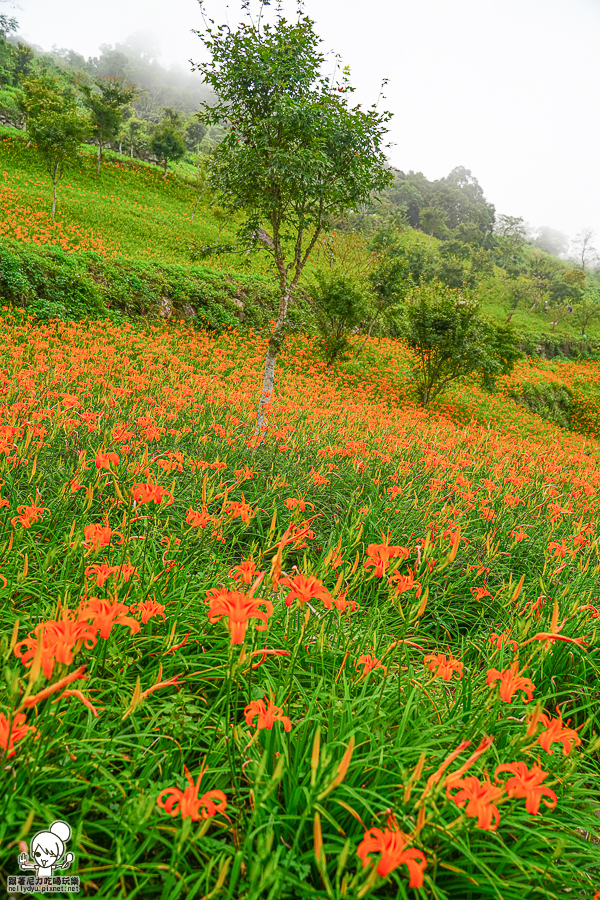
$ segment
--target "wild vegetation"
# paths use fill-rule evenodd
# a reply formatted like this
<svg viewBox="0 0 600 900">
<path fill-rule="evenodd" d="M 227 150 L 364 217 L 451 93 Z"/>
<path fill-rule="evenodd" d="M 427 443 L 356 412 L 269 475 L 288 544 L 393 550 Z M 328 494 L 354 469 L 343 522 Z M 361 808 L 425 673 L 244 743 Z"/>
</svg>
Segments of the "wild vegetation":
<svg viewBox="0 0 600 900">
<path fill-rule="evenodd" d="M 0 79 L 33 121 L 41 95 L 58 105 L 31 127 L 0 129 L 0 488 L 0 651 L 4 662 L 0 694 L 0 873 L 9 893 L 34 834 L 59 818 L 71 825 L 72 868 L 84 893 L 101 897 L 360 900 L 364 897 L 521 900 L 525 897 L 598 899 L 600 542 L 600 373 L 597 351 L 598 281 L 583 234 L 580 259 L 560 260 L 525 233 L 521 219 L 496 215 L 470 171 L 458 168 L 438 182 L 393 171 L 377 202 L 364 187 L 379 165 L 375 156 L 355 163 L 352 210 L 333 194 L 330 220 L 310 203 L 332 157 L 310 143 L 318 125 L 353 139 L 384 121 L 347 118 L 345 100 L 314 96 L 303 171 L 294 185 L 296 220 L 246 187 L 249 160 L 257 171 L 262 155 L 236 155 L 237 135 L 189 149 L 182 110 L 155 113 L 154 163 L 119 155 L 121 107 L 110 86 L 132 84 L 132 69 L 111 70 L 61 51 L 52 61 L 0 40 Z M 67 156 L 53 219 L 41 135 L 73 117 L 95 118 L 103 133 Z M 311 28 L 278 22 L 268 58 L 292 45 L 316 62 Z M 280 338 L 266 429 L 255 428 L 274 332 Z M 230 74 L 262 52 L 256 33 L 243 29 L 234 39 Z M 283 319 L 280 263 L 303 263 Z M 297 128 L 300 108 L 290 89 L 277 110 Z M 300 132 L 293 131 L 277 165 L 289 169 Z M 255 138 L 248 121 L 239 124 L 241 141 Z M 5 35 L 17 27 L 0 15 Z M 321 226 L 305 259 L 301 251 Z"/>
<path fill-rule="evenodd" d="M 268 443 L 255 447 L 253 418 L 266 340 L 227 329 L 219 338 L 179 327 L 48 323 L 5 310 L 3 336 L 2 589 L 5 672 L 2 858 L 3 872 L 13 872 L 16 846 L 38 822 L 60 815 L 72 825 L 83 884 L 105 896 L 317 896 L 414 895 L 438 897 L 515 897 L 527 889 L 548 897 L 591 896 L 599 881 L 589 841 L 596 828 L 597 760 L 598 441 L 572 437 L 529 414 L 503 420 L 498 402 L 494 423 L 461 425 L 407 403 L 405 379 L 391 376 L 410 352 L 396 342 L 369 342 L 361 372 L 328 369 L 306 337 L 292 339 L 280 359 L 280 380 Z"/>
</svg>

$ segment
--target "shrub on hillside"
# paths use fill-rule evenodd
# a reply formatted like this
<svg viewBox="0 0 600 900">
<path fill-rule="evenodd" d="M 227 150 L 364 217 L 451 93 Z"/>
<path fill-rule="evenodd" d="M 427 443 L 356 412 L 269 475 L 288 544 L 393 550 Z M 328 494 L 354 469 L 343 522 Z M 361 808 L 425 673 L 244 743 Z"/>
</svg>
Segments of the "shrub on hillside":
<svg viewBox="0 0 600 900">
<path fill-rule="evenodd" d="M 511 390 L 508 395 L 512 397 L 519 405 L 523 406 L 531 412 L 538 414 L 544 420 L 569 430 L 572 428 L 573 392 L 565 385 L 560 385 L 544 382 L 523 384 L 520 391 L 516 390 Z"/>
<path fill-rule="evenodd" d="M 493 388 L 497 375 L 510 373 L 519 355 L 516 338 L 508 326 L 495 326 L 481 317 L 478 302 L 471 297 L 438 282 L 418 284 L 408 297 L 401 316 L 401 331 L 413 353 L 413 384 L 418 401 L 424 408 L 452 383 L 476 372 L 481 372 L 483 386 L 488 389 Z"/>
<path fill-rule="evenodd" d="M 314 314 L 316 327 L 320 338 L 320 346 L 330 367 L 336 359 L 346 358 L 350 347 L 349 334 L 359 326 L 368 316 L 368 302 L 366 289 L 359 280 L 335 268 L 317 272 L 309 288 L 310 292 L 309 303 Z"/>
<path fill-rule="evenodd" d="M 0 242 L 0 298 L 2 302 L 25 308 L 43 321 L 54 317 L 78 320 L 88 316 L 106 315 L 106 307 L 94 282 L 87 274 L 78 255 L 65 252 L 58 247 L 49 247 L 35 253 L 23 245 Z"/>
</svg>

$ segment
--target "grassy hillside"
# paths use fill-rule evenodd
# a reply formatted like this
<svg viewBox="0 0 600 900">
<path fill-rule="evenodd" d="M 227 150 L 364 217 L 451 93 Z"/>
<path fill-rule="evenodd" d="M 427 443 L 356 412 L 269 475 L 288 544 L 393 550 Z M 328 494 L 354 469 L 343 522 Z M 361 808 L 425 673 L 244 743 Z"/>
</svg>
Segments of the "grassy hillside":
<svg viewBox="0 0 600 900">
<path fill-rule="evenodd" d="M 253 425 L 266 341 L 231 329 L 218 336 L 170 325 L 137 328 L 127 323 L 40 324 L 20 312 L 3 319 L 0 339 L 0 521 L 0 609 L 5 680 L 0 690 L 0 743 L 10 760 L 0 769 L 0 870 L 4 879 L 17 876 L 17 851 L 28 852 L 33 835 L 59 816 L 72 826 L 73 873 L 85 891 L 102 897 L 362 900 L 364 896 L 465 900 L 591 897 L 600 886 L 600 865 L 591 850 L 600 802 L 599 536 L 600 443 L 567 433 L 499 396 L 486 419 L 473 385 L 460 392 L 465 425 L 451 421 L 448 410 L 419 411 L 406 397 L 406 353 L 397 341 L 369 341 L 361 364 L 327 371 L 309 337 L 292 337 L 281 355 L 277 391 L 267 443 L 255 445 Z"/>
<path fill-rule="evenodd" d="M 299 302 L 296 327 L 280 355 L 268 436 L 257 442 L 254 425 L 274 296 L 260 260 L 236 271 L 230 259 L 193 267 L 188 245 L 215 239 L 219 225 L 205 208 L 192 226 L 193 189 L 153 168 L 112 159 L 96 182 L 90 153 L 65 178 L 59 221 L 48 223 L 49 184 L 19 135 L 0 142 L 5 241 L 0 243 L 4 296 L 0 318 L 0 750 L 0 873 L 9 893 L 21 853 L 33 855 L 33 836 L 59 817 L 71 825 L 69 876 L 80 878 L 82 895 L 157 900 L 361 900 L 365 897 L 440 900 L 592 899 L 600 890 L 600 864 L 594 851 L 600 804 L 600 362 L 523 359 L 490 395 L 472 377 L 423 411 L 411 402 L 410 353 L 399 339 L 353 336 L 355 355 L 327 369 Z M 166 302 L 175 313 L 165 322 L 155 315 Z"/>
<path fill-rule="evenodd" d="M 33 245 L 53 245 L 68 251 L 89 250 L 109 259 L 135 260 L 186 267 L 194 264 L 198 246 L 233 239 L 235 220 L 200 203 L 191 222 L 198 194 L 194 184 L 194 169 L 187 163 L 173 166 L 165 182 L 159 167 L 107 151 L 100 178 L 95 177 L 95 149 L 84 147 L 76 163 L 68 168 L 60 188 L 58 216 L 54 224 L 50 221 L 51 185 L 33 148 L 28 147 L 24 133 L 14 129 L 0 127 L 0 200 L 3 212 L 0 237 Z M 515 313 L 513 322 L 519 334 L 531 336 L 525 349 L 534 356 L 539 345 L 541 354 L 572 353 L 572 344 L 579 343 L 580 329 L 568 318 L 553 328 L 543 310 L 532 312 L 526 306 Z M 273 281 L 273 272 L 265 255 L 233 254 L 204 260 L 203 265 L 220 272 L 229 272 L 236 280 L 240 273 L 262 276 Z M 504 320 L 506 313 L 489 284 L 482 284 L 483 311 L 498 321 Z M 426 248 L 435 257 L 441 242 L 410 229 L 407 239 Z M 586 333 L 593 343 L 600 339 L 600 324 L 591 324 Z M 318 263 L 313 258 L 305 271 L 308 277 Z"/>
<path fill-rule="evenodd" d="M 0 136 L 0 172 L 3 178 L 1 193 L 4 213 L 0 236 L 36 244 L 52 243 L 69 250 L 81 249 L 94 250 L 108 257 L 123 256 L 131 258 L 169 262 L 188 263 L 192 261 L 191 250 L 196 242 L 212 243 L 217 240 L 219 225 L 204 207 L 199 206 L 192 224 L 191 217 L 197 195 L 192 186 L 170 173 L 165 182 L 158 167 L 109 152 L 99 178 L 95 177 L 93 148 L 85 148 L 75 163 L 66 172 L 59 189 L 59 206 L 55 225 L 50 220 L 51 186 L 34 149 L 26 146 L 26 137 L 15 129 L 1 128 Z M 216 259 L 209 261 L 218 268 L 223 265 Z M 265 269 L 259 265 L 254 271 Z"/>
</svg>

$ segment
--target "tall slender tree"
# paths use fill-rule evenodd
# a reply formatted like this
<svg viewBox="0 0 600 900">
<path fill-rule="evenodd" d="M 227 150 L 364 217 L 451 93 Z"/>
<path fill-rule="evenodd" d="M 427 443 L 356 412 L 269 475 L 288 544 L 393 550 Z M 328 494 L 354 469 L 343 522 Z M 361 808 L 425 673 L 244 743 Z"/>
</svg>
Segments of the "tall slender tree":
<svg viewBox="0 0 600 900">
<path fill-rule="evenodd" d="M 168 161 L 181 159 L 186 154 L 186 147 L 183 135 L 184 121 L 180 112 L 171 108 L 164 107 L 161 121 L 152 132 L 150 140 L 150 149 L 163 163 L 164 169 L 163 180 L 167 180 Z"/>
<path fill-rule="evenodd" d="M 30 76 L 23 81 L 19 105 L 21 111 L 26 118 L 28 132 L 52 180 L 53 186 L 53 199 L 51 216 L 54 221 L 57 205 L 57 185 L 63 174 L 65 164 L 68 159 L 74 156 L 79 146 L 90 134 L 90 122 L 78 112 L 75 95 L 68 91 L 51 75 L 44 74 L 38 77 Z"/>
<path fill-rule="evenodd" d="M 270 256 L 279 281 L 279 311 L 266 353 L 263 388 L 258 409 L 255 434 L 262 439 L 268 429 L 267 414 L 274 392 L 276 360 L 288 330 L 288 313 L 305 266 L 319 237 L 333 217 L 354 209 L 392 181 L 383 146 L 389 112 L 379 113 L 375 104 L 365 112 L 359 106 L 349 107 L 349 70 L 344 68 L 339 82 L 323 73 L 324 55 L 319 52 L 313 21 L 303 14 L 302 2 L 298 2 L 296 22 L 287 22 L 278 3 L 275 24 L 265 22 L 264 9 L 269 3 L 263 1 L 253 19 L 248 0 L 241 5 L 248 19 L 235 30 L 206 18 L 204 32 L 196 31 L 210 55 L 210 61 L 194 65 L 214 92 L 217 101 L 200 109 L 206 125 L 225 123 L 228 131 L 210 159 L 210 178 L 225 208 L 239 214 L 242 221 L 238 231 L 238 246 L 266 251 Z"/>
<path fill-rule="evenodd" d="M 96 176 L 100 174 L 103 146 L 116 139 L 124 119 L 124 108 L 137 98 L 138 94 L 137 86 L 127 84 L 121 79 L 114 77 L 103 77 L 94 79 L 92 84 L 82 84 L 80 88 L 83 95 L 83 103 L 89 111 L 91 121 L 94 131 L 94 138 L 98 145 Z"/>
</svg>

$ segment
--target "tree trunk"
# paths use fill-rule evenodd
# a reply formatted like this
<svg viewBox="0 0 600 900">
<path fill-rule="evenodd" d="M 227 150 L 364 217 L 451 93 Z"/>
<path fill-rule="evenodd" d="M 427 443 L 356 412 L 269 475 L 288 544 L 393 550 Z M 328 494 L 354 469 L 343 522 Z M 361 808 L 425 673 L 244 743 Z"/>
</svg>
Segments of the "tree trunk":
<svg viewBox="0 0 600 900">
<path fill-rule="evenodd" d="M 119 157 L 122 157 L 122 142 L 120 139 L 119 144 Z"/>
<path fill-rule="evenodd" d="M 56 210 L 57 204 L 57 183 L 58 177 L 59 163 L 56 162 L 53 175 L 53 201 L 51 213 L 51 217 L 54 222 Z"/>
<path fill-rule="evenodd" d="M 291 289 L 286 285 L 281 298 L 279 313 L 274 331 L 270 338 L 265 363 L 263 387 L 258 410 L 255 429 L 255 437 L 260 436 L 262 440 L 266 434 L 268 427 L 267 413 L 272 400 L 274 388 L 276 364 L 278 353 L 283 343 L 288 309 L 291 298 Z"/>
<path fill-rule="evenodd" d="M 198 206 L 206 191 L 206 180 L 205 185 L 199 193 L 194 206 L 191 217 L 191 222 L 193 222 L 195 213 Z"/>
<path fill-rule="evenodd" d="M 131 143 L 130 146 L 130 158 L 134 159 L 133 158 L 133 143 Z"/>
<path fill-rule="evenodd" d="M 99 141 L 98 150 L 97 161 L 96 172 L 96 176 L 99 176 L 100 172 L 101 165 L 102 145 L 101 141 L 100 143 Z"/>
<path fill-rule="evenodd" d="M 379 314 L 371 321 L 367 334 L 361 344 L 358 348 L 355 355 L 358 356 L 361 352 L 368 339 L 371 335 L 372 329 L 377 319 Z"/>
<path fill-rule="evenodd" d="M 167 171 L 168 161 L 165 157 L 164 164 L 164 171 L 163 180 L 166 180 L 167 176 Z"/>
</svg>

